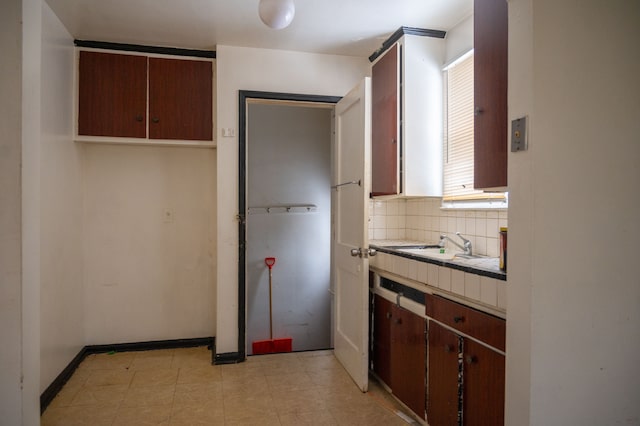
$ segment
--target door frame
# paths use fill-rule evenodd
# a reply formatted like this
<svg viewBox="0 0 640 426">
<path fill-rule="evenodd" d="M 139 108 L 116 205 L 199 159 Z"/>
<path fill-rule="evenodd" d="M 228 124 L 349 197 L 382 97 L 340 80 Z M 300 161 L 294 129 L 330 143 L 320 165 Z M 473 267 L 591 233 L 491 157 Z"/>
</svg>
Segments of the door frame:
<svg viewBox="0 0 640 426">
<path fill-rule="evenodd" d="M 238 355 L 231 360 L 227 353 L 224 361 L 215 363 L 242 362 L 246 360 L 246 248 L 246 231 L 247 193 L 246 183 L 247 167 L 247 136 L 248 102 L 255 99 L 298 103 L 309 103 L 335 105 L 342 97 L 318 95 L 284 93 L 280 92 L 271 92 L 239 90 L 239 101 L 238 150 L 238 168 L 239 172 L 238 181 L 239 192 L 238 197 L 238 305 Z"/>
</svg>

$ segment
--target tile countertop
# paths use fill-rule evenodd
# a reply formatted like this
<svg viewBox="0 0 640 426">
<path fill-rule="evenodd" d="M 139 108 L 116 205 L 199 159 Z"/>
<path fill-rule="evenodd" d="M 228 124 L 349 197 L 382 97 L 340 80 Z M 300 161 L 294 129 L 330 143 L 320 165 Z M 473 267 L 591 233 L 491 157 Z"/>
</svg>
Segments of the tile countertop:
<svg viewBox="0 0 640 426">
<path fill-rule="evenodd" d="M 370 240 L 370 246 L 383 253 L 386 253 L 423 262 L 447 267 L 465 272 L 506 281 L 507 277 L 506 272 L 500 270 L 499 265 L 499 258 L 487 257 L 483 256 L 471 259 L 468 259 L 456 257 L 451 260 L 442 260 L 400 251 L 396 248 L 403 246 L 431 246 L 436 247 L 437 243 L 433 244 L 420 241 L 402 240 Z"/>
</svg>

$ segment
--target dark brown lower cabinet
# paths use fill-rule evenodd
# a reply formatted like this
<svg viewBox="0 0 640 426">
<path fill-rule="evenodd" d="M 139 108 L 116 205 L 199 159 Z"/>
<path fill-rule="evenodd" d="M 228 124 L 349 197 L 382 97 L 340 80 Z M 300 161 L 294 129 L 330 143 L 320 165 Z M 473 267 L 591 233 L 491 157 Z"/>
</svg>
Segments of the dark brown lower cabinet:
<svg viewBox="0 0 640 426">
<path fill-rule="evenodd" d="M 424 419 L 425 407 L 425 360 L 426 356 L 425 331 L 425 319 L 405 309 L 393 305 L 393 315 L 391 327 L 392 344 L 391 348 L 391 391 L 414 412 L 420 417 Z"/>
<path fill-rule="evenodd" d="M 424 318 L 398 306 L 376 294 L 374 301 L 374 317 L 373 370 L 391 389 L 393 394 L 416 414 L 424 419 L 425 407 L 425 362 L 426 358 L 425 331 L 425 322 Z"/>
<path fill-rule="evenodd" d="M 434 322 L 429 320 L 428 337 L 428 352 L 429 360 L 428 377 L 427 420 L 431 426 L 439 426 L 458 425 L 459 397 L 458 391 L 459 387 L 459 336 Z"/>
<path fill-rule="evenodd" d="M 430 426 L 466 425 L 499 426 L 504 425 L 505 369 L 504 342 L 505 320 L 475 310 L 438 296 L 426 295 L 426 311 L 428 318 L 428 357 L 427 420 Z"/>
<path fill-rule="evenodd" d="M 470 339 L 464 339 L 463 403 L 464 407 L 463 416 L 463 425 L 504 425 L 505 371 L 505 356 L 482 345 Z"/>
<path fill-rule="evenodd" d="M 372 355 L 373 361 L 373 370 L 381 380 L 390 387 L 391 385 L 391 333 L 392 303 L 379 295 L 374 295 L 373 351 Z"/>
</svg>

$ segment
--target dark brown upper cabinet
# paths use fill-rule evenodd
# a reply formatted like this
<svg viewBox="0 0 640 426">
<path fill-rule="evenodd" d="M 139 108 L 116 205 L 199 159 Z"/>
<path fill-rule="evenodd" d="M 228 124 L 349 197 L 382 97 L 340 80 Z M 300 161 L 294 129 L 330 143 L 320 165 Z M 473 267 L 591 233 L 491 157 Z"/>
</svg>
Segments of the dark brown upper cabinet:
<svg viewBox="0 0 640 426">
<path fill-rule="evenodd" d="M 78 108 L 78 135 L 146 138 L 147 71 L 147 57 L 139 56 L 105 53 L 89 51 L 80 51 L 79 55 Z"/>
<path fill-rule="evenodd" d="M 398 123 L 399 119 L 398 97 L 399 93 L 399 47 L 396 43 L 381 59 L 372 66 L 372 154 L 371 164 L 372 170 L 372 192 L 373 196 L 384 195 L 396 195 L 399 191 L 398 182 L 399 184 L 398 165 L 400 144 Z"/>
<path fill-rule="evenodd" d="M 507 130 L 508 114 L 507 110 L 508 52 L 508 15 L 507 2 L 503 0 L 474 0 L 474 94 L 475 108 L 474 131 L 474 187 L 477 189 L 505 191 L 507 187 L 507 161 L 508 155 Z"/>
<path fill-rule="evenodd" d="M 154 140 L 213 141 L 213 65 L 211 61 L 201 60 L 176 59 L 86 51 L 79 51 L 78 104 L 78 135 L 114 138 L 134 138 Z"/>
<path fill-rule="evenodd" d="M 212 140 L 212 63 L 207 61 L 184 60 L 160 58 L 149 58 L 149 138 L 157 139 Z"/>
<path fill-rule="evenodd" d="M 442 196 L 442 141 L 443 117 L 442 113 L 443 91 L 442 64 L 444 57 L 444 32 L 402 27 L 383 44 L 383 48 L 370 57 L 372 63 L 372 115 L 371 156 L 372 196 Z"/>
</svg>

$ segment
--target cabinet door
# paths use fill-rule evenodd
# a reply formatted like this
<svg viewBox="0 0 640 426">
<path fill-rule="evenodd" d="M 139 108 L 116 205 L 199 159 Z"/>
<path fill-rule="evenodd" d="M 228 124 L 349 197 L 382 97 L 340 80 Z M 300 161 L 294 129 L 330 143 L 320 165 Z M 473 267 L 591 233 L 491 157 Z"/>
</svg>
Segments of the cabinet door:
<svg viewBox="0 0 640 426">
<path fill-rule="evenodd" d="M 373 370 L 381 380 L 391 387 L 391 335 L 392 307 L 392 303 L 379 295 L 375 295 L 374 301 L 373 350 Z"/>
<path fill-rule="evenodd" d="M 147 58 L 143 56 L 114 54 L 88 51 L 80 51 L 79 56 L 78 107 L 78 135 L 146 138 L 146 133 L 147 71 Z"/>
<path fill-rule="evenodd" d="M 398 66 L 399 62 L 398 55 L 398 45 L 396 44 L 385 53 L 372 67 L 372 150 L 371 157 L 372 179 L 372 195 L 394 195 L 400 192 L 398 171 L 399 151 L 400 147 L 398 124 L 399 106 L 398 102 L 399 84 Z"/>
<path fill-rule="evenodd" d="M 463 402 L 464 409 L 463 424 L 469 426 L 477 425 L 488 426 L 504 425 L 505 374 L 505 357 L 498 353 L 476 342 L 465 338 L 464 345 L 464 379 Z"/>
<path fill-rule="evenodd" d="M 159 58 L 149 58 L 149 138 L 154 139 L 211 140 L 213 128 L 212 121 L 212 63 L 208 61 L 182 60 Z"/>
<path fill-rule="evenodd" d="M 425 407 L 425 360 L 426 356 L 425 329 L 425 319 L 407 310 L 393 305 L 392 332 L 392 344 L 391 355 L 392 367 L 391 386 L 393 393 L 415 413 L 424 419 Z"/>
<path fill-rule="evenodd" d="M 474 121 L 474 137 L 475 141 L 474 158 L 474 185 L 476 189 L 507 187 L 507 65 L 508 15 L 507 2 L 503 0 L 474 0 L 474 93 L 476 113 Z"/>
<path fill-rule="evenodd" d="M 430 320 L 428 326 L 428 363 L 427 420 L 430 425 L 439 426 L 458 425 L 459 401 L 459 385 L 458 381 L 459 371 L 459 336 Z"/>
</svg>

